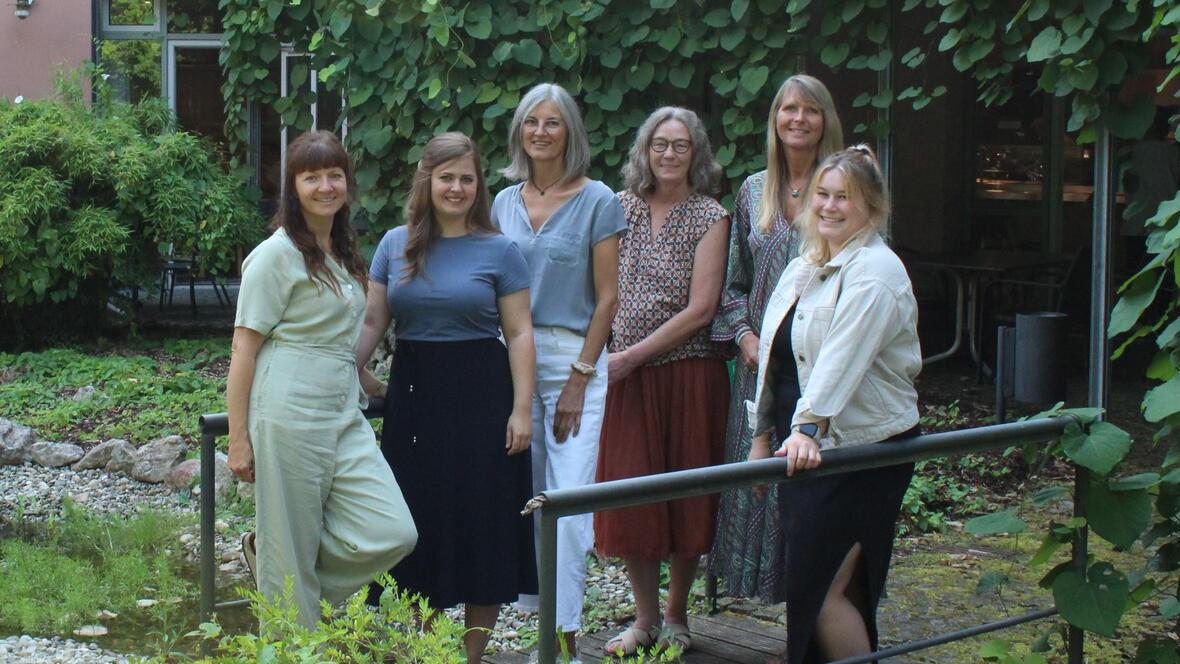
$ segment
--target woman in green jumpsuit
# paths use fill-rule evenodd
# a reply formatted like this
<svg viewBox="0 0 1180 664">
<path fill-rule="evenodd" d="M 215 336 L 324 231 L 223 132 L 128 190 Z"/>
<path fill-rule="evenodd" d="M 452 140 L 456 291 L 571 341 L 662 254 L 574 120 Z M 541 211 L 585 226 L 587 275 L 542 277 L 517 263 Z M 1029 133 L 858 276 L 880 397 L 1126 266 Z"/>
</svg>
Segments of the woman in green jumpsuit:
<svg viewBox="0 0 1180 664">
<path fill-rule="evenodd" d="M 272 224 L 277 230 L 244 261 L 227 389 L 230 436 L 229 466 L 242 481 L 255 482 L 257 537 L 243 540 L 257 552 L 256 572 L 259 591 L 271 598 L 281 597 L 287 578 L 291 578 L 300 623 L 313 628 L 319 619 L 321 598 L 337 604 L 404 558 L 415 546 L 417 533 L 403 497 L 376 444 L 374 432 L 360 410 L 364 400 L 355 366 L 355 353 L 364 315 L 366 266 L 357 249 L 348 214 L 348 200 L 353 181 L 351 163 L 336 137 L 328 131 L 301 134 L 288 148 L 282 198 Z"/>
</svg>

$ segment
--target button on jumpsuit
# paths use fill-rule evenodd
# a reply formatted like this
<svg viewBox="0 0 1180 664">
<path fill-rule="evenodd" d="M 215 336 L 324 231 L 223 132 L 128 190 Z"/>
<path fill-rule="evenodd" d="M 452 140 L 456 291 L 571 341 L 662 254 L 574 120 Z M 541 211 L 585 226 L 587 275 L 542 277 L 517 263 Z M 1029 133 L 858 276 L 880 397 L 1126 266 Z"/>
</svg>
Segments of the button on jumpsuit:
<svg viewBox="0 0 1180 664">
<path fill-rule="evenodd" d="M 281 597 L 287 577 L 291 577 L 300 623 L 313 628 L 320 615 L 320 599 L 337 605 L 381 573 L 393 567 L 413 549 L 418 535 L 402 494 L 377 445 L 373 430 L 359 409 L 364 401 L 355 366 L 355 352 L 363 320 L 366 296 L 360 284 L 330 257 L 324 263 L 340 284 L 341 294 L 309 279 L 302 255 L 281 228 L 254 250 L 244 263 L 235 325 L 255 330 L 267 337 L 257 356 L 248 409 L 248 426 L 256 467 L 257 574 L 259 590 L 268 597 Z"/>
</svg>

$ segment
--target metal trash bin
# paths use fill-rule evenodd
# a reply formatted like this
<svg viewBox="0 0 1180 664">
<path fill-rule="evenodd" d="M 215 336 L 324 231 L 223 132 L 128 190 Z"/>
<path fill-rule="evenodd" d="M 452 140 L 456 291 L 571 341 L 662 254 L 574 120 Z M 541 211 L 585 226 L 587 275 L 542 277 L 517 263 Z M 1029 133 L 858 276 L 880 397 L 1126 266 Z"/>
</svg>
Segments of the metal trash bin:
<svg viewBox="0 0 1180 664">
<path fill-rule="evenodd" d="M 1017 313 L 1015 323 L 1015 364 L 1014 397 L 1018 402 L 1030 404 L 1048 404 L 1066 400 L 1066 314 L 1055 312 Z"/>
</svg>

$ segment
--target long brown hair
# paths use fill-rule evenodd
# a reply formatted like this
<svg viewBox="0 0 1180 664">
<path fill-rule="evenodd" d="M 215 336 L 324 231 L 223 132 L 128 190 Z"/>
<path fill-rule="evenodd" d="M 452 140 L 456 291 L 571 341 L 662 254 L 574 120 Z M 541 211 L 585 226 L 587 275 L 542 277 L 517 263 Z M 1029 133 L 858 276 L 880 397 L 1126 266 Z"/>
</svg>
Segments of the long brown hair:
<svg viewBox="0 0 1180 664">
<path fill-rule="evenodd" d="M 304 132 L 287 147 L 285 171 L 279 205 L 271 222 L 271 229 L 282 228 L 301 253 L 310 279 L 340 295 L 341 291 L 337 278 L 325 265 L 325 255 L 318 245 L 304 218 L 295 183 L 298 174 L 327 168 L 339 167 L 344 171 L 348 189 L 348 196 L 343 206 L 335 213 L 330 233 L 332 251 L 335 259 L 367 290 L 367 265 L 357 246 L 357 236 L 350 222 L 350 204 L 356 188 L 351 161 L 335 134 L 329 131 L 320 130 Z"/>
<path fill-rule="evenodd" d="M 405 265 L 402 280 L 407 281 L 422 273 L 425 267 L 426 253 L 430 244 L 441 233 L 435 220 L 431 192 L 431 183 L 433 171 L 444 163 L 470 155 L 476 173 L 477 183 L 475 199 L 466 219 L 467 228 L 471 231 L 495 235 L 500 231 L 492 224 L 490 214 L 490 200 L 478 147 L 472 139 L 460 132 L 447 132 L 434 137 L 425 146 L 417 166 L 404 214 L 408 235 L 405 245 Z"/>
</svg>

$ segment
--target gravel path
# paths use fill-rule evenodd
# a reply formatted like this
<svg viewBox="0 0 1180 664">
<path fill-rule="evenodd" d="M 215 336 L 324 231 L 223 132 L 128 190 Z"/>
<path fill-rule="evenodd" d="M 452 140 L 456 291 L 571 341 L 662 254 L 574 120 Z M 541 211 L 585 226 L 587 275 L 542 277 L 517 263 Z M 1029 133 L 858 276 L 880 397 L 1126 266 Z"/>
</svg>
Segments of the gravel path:
<svg viewBox="0 0 1180 664">
<path fill-rule="evenodd" d="M 124 656 L 103 650 L 95 643 L 80 643 L 72 639 L 50 638 L 35 638 L 24 635 L 15 636 L 0 640 L 0 664 L 43 664 L 58 663 L 81 664 L 126 664 L 130 661 Z"/>
</svg>

